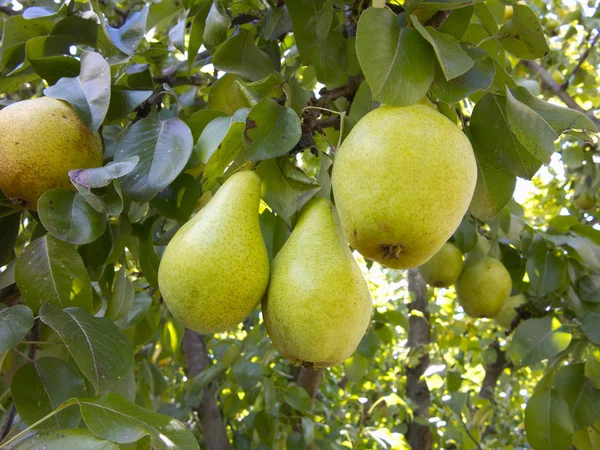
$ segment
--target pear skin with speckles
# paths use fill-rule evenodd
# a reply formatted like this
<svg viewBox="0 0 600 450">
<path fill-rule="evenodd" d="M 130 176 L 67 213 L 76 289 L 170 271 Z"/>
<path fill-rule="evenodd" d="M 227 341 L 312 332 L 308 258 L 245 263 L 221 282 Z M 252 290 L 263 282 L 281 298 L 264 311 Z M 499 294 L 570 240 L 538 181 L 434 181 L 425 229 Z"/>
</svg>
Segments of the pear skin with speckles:
<svg viewBox="0 0 600 450">
<path fill-rule="evenodd" d="M 17 102 L 0 110 L 0 188 L 13 202 L 24 205 L 31 210 L 36 210 L 39 197 L 48 190 L 58 188 L 75 190 L 68 176 L 68 170 L 97 167 L 102 164 L 103 147 L 99 133 L 94 134 L 83 124 L 72 107 L 68 103 L 49 97 L 44 97 Z"/>
<path fill-rule="evenodd" d="M 175 318 L 188 328 L 199 333 L 216 333 L 232 329 L 246 318 L 259 303 L 267 288 L 269 277 L 269 264 L 267 252 L 259 224 L 259 207 L 261 196 L 261 181 L 255 173 L 247 171 L 234 174 L 221 186 L 206 206 L 202 209 L 176 233 L 167 246 L 160 263 L 158 277 L 160 291 L 167 306 Z"/>
<path fill-rule="evenodd" d="M 469 139 L 456 125 L 432 107 L 417 104 L 406 107 L 383 106 L 368 113 L 353 128 L 336 154 L 332 175 L 332 187 L 339 216 L 350 245 L 366 257 L 391 268 L 404 269 L 420 266 L 436 254 L 458 227 L 469 205 L 474 192 L 477 176 L 476 160 Z"/>
<path fill-rule="evenodd" d="M 262 302 L 262 311 L 267 331 L 276 348 L 295 363 L 315 368 L 329 367 L 342 363 L 351 356 L 360 342 L 368 326 L 372 310 L 372 301 L 368 286 L 348 246 L 328 200 L 321 198 L 311 200 L 304 208 L 291 235 L 272 263 L 272 272 L 267 297 Z"/>
<path fill-rule="evenodd" d="M 463 256 L 461 252 L 456 246 L 451 243 L 445 243 L 442 247 L 432 258 L 418 268 L 419 272 L 426 283 L 434 287 L 442 287 L 446 288 L 454 284 L 458 279 L 462 271 L 463 263 Z"/>
</svg>

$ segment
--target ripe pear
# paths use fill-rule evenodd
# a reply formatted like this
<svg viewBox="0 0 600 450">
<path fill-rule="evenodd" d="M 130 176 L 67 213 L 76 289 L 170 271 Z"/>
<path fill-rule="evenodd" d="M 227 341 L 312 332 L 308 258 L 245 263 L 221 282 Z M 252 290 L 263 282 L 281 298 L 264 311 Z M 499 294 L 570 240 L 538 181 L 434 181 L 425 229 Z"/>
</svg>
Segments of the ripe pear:
<svg viewBox="0 0 600 450">
<path fill-rule="evenodd" d="M 510 296 L 505 302 L 499 314 L 494 317 L 494 320 L 501 326 L 506 329 L 510 329 L 513 321 L 517 317 L 517 312 L 516 308 L 526 303 L 526 299 L 523 294 L 517 294 L 519 295 Z"/>
<path fill-rule="evenodd" d="M 234 114 L 238 109 L 250 106 L 240 87 L 237 85 L 236 80 L 244 80 L 244 78 L 235 74 L 226 74 L 215 82 L 212 86 L 208 98 L 208 105 L 209 109 L 223 112 L 230 116 Z"/>
<path fill-rule="evenodd" d="M 220 188 L 205 207 L 201 210 L 176 233 L 166 248 L 159 267 L 158 280 L 161 293 L 169 310 L 185 327 L 200 333 L 215 333 L 232 329 L 249 315 L 259 302 L 266 290 L 269 277 L 269 264 L 265 244 L 260 230 L 258 213 L 261 195 L 261 181 L 254 172 L 238 172 L 230 177 Z"/>
<path fill-rule="evenodd" d="M 13 202 L 22 204 L 31 210 L 36 210 L 39 197 L 48 190 L 58 188 L 75 190 L 68 176 L 68 170 L 97 167 L 102 164 L 103 147 L 99 133 L 94 134 L 83 124 L 73 109 L 68 103 L 49 97 L 43 97 L 19 102 L 10 105 L 0 110 L 0 188 Z"/>
<path fill-rule="evenodd" d="M 509 273 L 500 260 L 486 255 L 484 258 L 466 262 L 462 272 L 455 286 L 459 302 L 467 314 L 472 317 L 493 317 L 499 314 L 512 288 L 512 281 Z"/>
<path fill-rule="evenodd" d="M 337 152 L 332 175 L 332 186 L 341 223 L 351 245 L 366 257 L 392 268 L 403 269 L 419 266 L 431 258 L 457 229 L 469 205 L 474 191 L 477 175 L 476 161 L 468 138 L 446 117 L 431 107 L 417 104 L 407 107 L 383 106 L 368 113 L 354 127 Z"/>
<path fill-rule="evenodd" d="M 311 200 L 304 208 L 291 235 L 272 263 L 272 274 L 267 297 L 261 305 L 267 331 L 276 348 L 293 362 L 316 368 L 328 367 L 343 363 L 355 351 L 369 324 L 372 307 L 372 301 L 368 286 L 359 267 L 354 259 L 332 210 L 332 206 L 328 200 L 321 198 Z"/>
<path fill-rule="evenodd" d="M 423 265 L 418 268 L 419 272 L 426 283 L 434 287 L 448 287 L 456 282 L 462 271 L 463 264 L 461 251 L 454 245 L 450 243 L 446 243 L 442 247 L 436 254 Z"/>
</svg>

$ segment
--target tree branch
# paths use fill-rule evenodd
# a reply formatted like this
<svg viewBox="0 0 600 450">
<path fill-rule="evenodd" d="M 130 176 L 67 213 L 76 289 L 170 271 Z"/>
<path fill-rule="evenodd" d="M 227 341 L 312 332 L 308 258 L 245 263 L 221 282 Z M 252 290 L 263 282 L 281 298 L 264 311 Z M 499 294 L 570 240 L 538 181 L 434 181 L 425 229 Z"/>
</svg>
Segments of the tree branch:
<svg viewBox="0 0 600 450">
<path fill-rule="evenodd" d="M 203 391 L 202 399 L 199 405 L 196 409 L 202 429 L 207 450 L 231 450 L 232 447 L 229 441 L 216 398 L 216 387 L 213 381 Z M 204 339 L 202 336 L 186 328 L 183 340 L 183 350 L 187 360 L 187 371 L 188 377 L 195 377 L 212 364 Z"/>
<path fill-rule="evenodd" d="M 11 8 L 12 7 L 6 6 L 0 6 L 0 13 L 7 15 L 12 16 L 18 15 L 22 13 L 22 11 L 16 11 Z"/>
<path fill-rule="evenodd" d="M 408 274 L 408 289 L 414 296 L 414 300 L 409 306 L 409 310 L 417 313 L 410 316 L 409 323 L 408 345 L 409 349 L 418 351 L 427 347 L 430 342 L 430 331 L 427 287 L 417 269 L 409 269 Z M 430 393 L 426 383 L 421 378 L 428 367 L 430 362 L 429 356 L 426 349 L 420 359 L 419 364 L 414 367 L 408 366 L 407 371 L 406 391 L 408 397 L 416 406 L 414 413 L 415 419 L 420 417 L 425 419 L 429 419 Z M 430 428 L 415 421 L 409 424 L 406 435 L 408 442 L 413 450 L 430 450 L 432 445 L 432 437 Z"/>
<path fill-rule="evenodd" d="M 435 13 L 432 17 L 425 22 L 425 26 L 431 26 L 436 29 L 440 27 L 447 19 L 450 15 L 452 11 L 453 10 L 446 10 L 444 11 L 439 11 Z"/>
<path fill-rule="evenodd" d="M 500 376 L 505 368 L 509 367 L 513 364 L 507 360 L 505 352 L 501 350 L 497 340 L 491 347 L 495 350 L 496 356 L 496 360 L 492 363 L 485 365 L 485 376 L 481 386 L 479 396 L 489 400 L 494 404 L 494 395 L 497 383 Z"/>
<path fill-rule="evenodd" d="M 521 64 L 522 64 L 532 70 L 535 74 L 539 75 L 543 85 L 550 90 L 568 107 L 583 113 L 584 114 L 593 121 L 596 127 L 600 127 L 600 120 L 595 117 L 590 111 L 586 111 L 564 90 L 561 87 L 542 66 L 534 61 L 525 60 L 521 60 Z"/>
<path fill-rule="evenodd" d="M 588 57 L 590 55 L 591 51 L 594 47 L 598 41 L 600 37 L 600 30 L 598 30 L 595 37 L 593 39 L 590 44 L 584 52 L 580 57 L 578 62 L 571 72 L 566 78 L 564 82 L 561 86 L 562 89 L 565 90 L 569 87 L 570 81 L 574 76 L 580 69 L 582 65 Z M 590 35 L 592 32 L 590 30 Z"/>
</svg>

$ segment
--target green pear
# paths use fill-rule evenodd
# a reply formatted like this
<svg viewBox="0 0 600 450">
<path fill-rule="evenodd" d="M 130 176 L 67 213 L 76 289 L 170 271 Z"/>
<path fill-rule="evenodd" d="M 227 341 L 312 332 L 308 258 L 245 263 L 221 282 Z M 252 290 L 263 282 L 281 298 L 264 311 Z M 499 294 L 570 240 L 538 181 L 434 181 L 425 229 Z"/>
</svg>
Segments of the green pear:
<svg viewBox="0 0 600 450">
<path fill-rule="evenodd" d="M 223 112 L 230 116 L 234 114 L 238 109 L 250 106 L 242 91 L 236 82 L 238 80 L 244 80 L 244 78 L 235 74 L 226 74 L 215 82 L 212 86 L 208 98 L 208 105 L 209 109 Z"/>
<path fill-rule="evenodd" d="M 75 190 L 68 175 L 69 170 L 96 167 L 102 165 L 103 148 L 99 134 L 93 134 L 81 121 L 74 110 L 68 103 L 48 97 L 43 97 L 14 103 L 0 110 L 0 189 L 16 203 L 22 204 L 31 210 L 36 210 L 39 197 L 48 190 L 58 188 Z"/>
<path fill-rule="evenodd" d="M 321 198 L 311 200 L 304 208 L 291 235 L 272 263 L 272 274 L 267 297 L 261 305 L 267 331 L 276 348 L 293 362 L 316 368 L 327 367 L 343 363 L 355 351 L 369 324 L 372 310 L 372 301 L 368 286 L 347 244 L 328 200 Z"/>
<path fill-rule="evenodd" d="M 476 161 L 469 139 L 446 117 L 431 107 L 419 104 L 405 107 L 383 106 L 368 113 L 353 128 L 337 152 L 332 175 L 332 185 L 340 220 L 350 244 L 364 256 L 392 268 L 403 269 L 420 266 L 436 254 L 458 227 L 470 203 L 474 191 L 477 175 Z"/>
<path fill-rule="evenodd" d="M 506 300 L 499 314 L 494 317 L 494 319 L 498 324 L 504 328 L 510 329 L 513 322 L 517 315 L 517 308 L 527 302 L 524 294 L 516 294 L 518 295 L 511 296 Z"/>
<path fill-rule="evenodd" d="M 448 287 L 455 283 L 461 274 L 463 263 L 461 251 L 454 245 L 450 243 L 446 243 L 442 247 L 435 255 L 424 264 L 419 267 L 419 272 L 426 283 L 434 287 Z"/>
<path fill-rule="evenodd" d="M 465 263 L 463 270 L 455 286 L 458 299 L 466 314 L 472 317 L 493 317 L 499 314 L 512 288 L 512 281 L 509 273 L 500 260 L 487 256 L 481 259 Z"/>
<path fill-rule="evenodd" d="M 175 234 L 166 248 L 159 267 L 158 280 L 161 293 L 169 310 L 185 327 L 200 333 L 215 333 L 232 329 L 249 315 L 259 302 L 266 290 L 269 277 L 269 264 L 265 244 L 260 230 L 258 213 L 261 195 L 261 181 L 254 172 L 239 172 L 227 179 L 207 205 L 202 209 Z"/>
</svg>

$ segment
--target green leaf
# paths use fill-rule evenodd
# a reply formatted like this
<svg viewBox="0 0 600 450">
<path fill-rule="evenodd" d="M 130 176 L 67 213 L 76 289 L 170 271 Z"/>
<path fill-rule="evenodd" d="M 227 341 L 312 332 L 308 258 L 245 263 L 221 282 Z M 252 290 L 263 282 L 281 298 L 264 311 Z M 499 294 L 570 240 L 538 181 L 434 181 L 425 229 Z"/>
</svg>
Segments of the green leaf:
<svg viewBox="0 0 600 450">
<path fill-rule="evenodd" d="M 0 354 L 7 351 L 18 344 L 27 334 L 34 324 L 34 317 L 31 309 L 24 305 L 17 305 L 0 310 Z"/>
<path fill-rule="evenodd" d="M 285 242 L 290 235 L 290 231 L 284 220 L 278 215 L 273 214 L 266 208 L 259 216 L 260 225 L 269 258 L 269 261 L 272 261 L 282 247 Z"/>
<path fill-rule="evenodd" d="M 25 54 L 25 43 L 30 39 L 42 36 L 46 36 L 50 31 L 54 23 L 46 17 L 31 19 L 27 19 L 20 15 L 14 15 L 6 19 L 3 25 L 2 36 L 2 54 L 1 58 L 2 68 L 11 70 L 15 68 L 23 62 Z"/>
<path fill-rule="evenodd" d="M 199 448 L 196 439 L 190 430 L 184 425 L 171 417 L 153 412 L 128 401 L 114 393 L 108 393 L 96 399 L 91 398 L 79 400 L 83 418 L 90 431 L 99 437 L 121 444 L 135 442 L 145 436 L 150 436 L 152 447 L 158 450 L 190 450 Z"/>
<path fill-rule="evenodd" d="M 233 373 L 238 384 L 245 392 L 249 392 L 253 387 L 257 385 L 260 380 L 261 374 L 261 366 L 257 363 L 242 359 L 233 366 Z"/>
<path fill-rule="evenodd" d="M 124 118 L 134 111 L 134 110 L 151 96 L 152 91 L 148 90 L 132 90 L 120 89 L 114 86 L 113 87 L 111 93 L 111 97 L 109 106 L 106 117 L 108 121 L 112 121 Z"/>
<path fill-rule="evenodd" d="M 453 11 L 438 29 L 439 32 L 454 36 L 456 39 L 461 40 L 467 30 L 472 18 L 474 10 L 474 6 L 467 6 Z"/>
<path fill-rule="evenodd" d="M 84 124 L 94 133 L 99 129 L 107 113 L 110 101 L 111 74 L 109 65 L 100 54 L 93 52 L 84 52 L 81 57 L 81 71 L 78 77 L 72 78 L 62 78 L 54 85 L 44 90 L 46 96 L 64 100 L 71 104 Z"/>
<path fill-rule="evenodd" d="M 34 312 L 38 311 L 42 303 L 48 302 L 62 308 L 70 306 L 76 306 L 90 312 L 92 305 L 92 289 L 90 279 L 79 254 L 74 247 L 49 235 L 45 235 L 29 244 L 18 257 L 15 268 L 15 280 L 26 305 L 30 307 Z"/>
<path fill-rule="evenodd" d="M 462 48 L 459 41 L 453 36 L 441 33 L 430 26 L 425 27 L 419 23 L 418 19 L 415 15 L 411 15 L 413 26 L 418 30 L 422 37 L 430 43 L 434 50 L 438 61 L 446 80 L 451 80 L 465 73 L 473 67 L 474 63 L 468 54 Z"/>
<path fill-rule="evenodd" d="M 213 120 L 218 117 L 226 116 L 226 114 L 220 111 L 206 110 L 200 110 L 195 113 L 186 120 L 186 124 L 190 127 L 193 137 L 193 141 L 195 144 L 206 126 Z"/>
<path fill-rule="evenodd" d="M 121 269 L 116 273 L 112 296 L 108 303 L 105 315 L 107 317 L 114 321 L 123 317 L 130 310 L 133 305 L 135 293 L 133 284 L 129 279 L 125 270 L 125 266 L 121 266 Z"/>
<path fill-rule="evenodd" d="M 516 366 L 529 366 L 536 363 L 554 356 L 567 348 L 571 341 L 571 334 L 562 330 L 560 321 L 558 319 L 549 317 L 538 319 L 530 319 L 521 323 L 515 332 L 509 347 L 509 355 Z"/>
<path fill-rule="evenodd" d="M 582 328 L 583 333 L 593 342 L 600 345 L 600 313 L 588 312 L 583 319 Z"/>
<path fill-rule="evenodd" d="M 243 141 L 246 154 L 248 160 L 263 160 L 281 156 L 289 152 L 299 142 L 302 132 L 300 126 L 300 119 L 294 110 L 280 105 L 271 98 L 266 97 L 259 101 L 250 111 L 246 120 L 245 130 L 243 134 Z"/>
<path fill-rule="evenodd" d="M 312 402 L 310 397 L 306 390 L 301 387 L 291 383 L 283 393 L 283 398 L 286 404 L 287 404 L 296 410 L 305 412 L 309 412 L 311 408 Z"/>
<path fill-rule="evenodd" d="M 276 389 L 273 383 L 270 378 L 264 377 L 263 376 L 262 380 L 264 403 L 265 410 L 268 412 L 272 410 L 276 403 L 277 397 Z"/>
<path fill-rule="evenodd" d="M 351 358 L 347 360 L 344 364 L 345 373 L 349 380 L 355 382 L 362 380 L 367 373 L 368 369 L 368 359 L 364 356 L 356 352 Z"/>
<path fill-rule="evenodd" d="M 556 390 L 545 388 L 539 390 L 534 393 L 527 403 L 525 411 L 525 428 L 527 435 L 527 439 L 534 449 L 542 449 L 567 450 L 571 448 L 574 429 L 573 421 L 571 417 L 568 404 L 559 394 Z"/>
<path fill-rule="evenodd" d="M 9 445 L 5 450 L 38 450 L 42 449 L 47 450 L 119 450 L 118 446 L 112 442 L 99 439 L 86 429 L 76 428 L 78 429 L 66 429 L 43 432 L 35 431 L 29 432 L 24 435 Z"/>
<path fill-rule="evenodd" d="M 25 364 L 15 373 L 11 387 L 11 393 L 19 416 L 27 425 L 31 425 L 49 414 L 66 401 L 74 397 L 85 397 L 88 393 L 83 379 L 73 367 L 62 360 L 54 357 L 45 357 Z M 80 412 L 76 406 L 71 406 L 54 415 L 37 428 L 53 429 L 70 428 L 77 427 L 81 419 Z"/>
<path fill-rule="evenodd" d="M 550 50 L 548 46 L 537 15 L 527 5 L 521 4 L 515 4 L 513 7 L 513 17 L 503 25 L 498 34 L 498 41 L 507 51 L 520 58 L 529 60 L 544 57 L 548 54 Z"/>
<path fill-rule="evenodd" d="M 175 118 L 161 120 L 154 114 L 131 125 L 120 137 L 117 142 L 115 152 L 115 162 L 123 161 L 135 156 L 139 157 L 139 161 L 135 168 L 121 178 L 123 192 L 137 202 L 142 203 L 147 202 L 159 192 L 166 188 L 183 170 L 191 154 L 193 144 L 191 130 L 182 120 Z"/>
<path fill-rule="evenodd" d="M 403 106 L 415 103 L 425 96 L 434 78 L 434 54 L 432 48 L 415 28 L 405 28 L 401 29 L 396 20 L 396 15 L 386 8 L 375 8 L 371 7 L 361 15 L 358 25 L 356 47 L 359 61 L 373 94 L 373 98 L 387 104 Z"/>
<path fill-rule="evenodd" d="M 319 191 L 320 187 L 316 181 L 308 177 L 298 168 L 292 165 L 286 157 L 282 157 L 275 159 L 270 159 L 262 162 L 256 170 L 261 179 L 263 186 L 263 197 L 272 210 L 276 213 L 290 226 L 291 224 L 291 216 L 303 206 Z"/>
<path fill-rule="evenodd" d="M 203 35 L 204 42 L 207 48 L 214 48 L 226 40 L 227 36 L 227 31 L 232 23 L 226 9 L 229 1 L 224 0 L 214 0 L 206 18 L 206 23 Z"/>
<path fill-rule="evenodd" d="M 185 36 L 186 24 L 187 20 L 185 19 L 181 20 L 174 26 L 170 29 L 168 34 L 171 44 L 178 50 L 182 53 L 186 52 L 185 51 Z"/>
<path fill-rule="evenodd" d="M 133 362 L 133 347 L 130 340 L 107 318 L 97 318 L 78 308 L 67 308 L 62 310 L 46 302 L 40 310 L 40 319 L 54 330 L 64 342 L 79 368 L 93 386 L 98 395 L 123 378 L 129 370 Z"/>
<path fill-rule="evenodd" d="M 192 175 L 186 173 L 182 173 L 165 189 L 157 194 L 151 201 L 151 205 L 157 209 L 162 214 L 168 217 L 182 222 L 187 220 L 194 211 L 201 196 L 202 190 L 198 182 Z"/>
<path fill-rule="evenodd" d="M 592 425 L 600 416 L 600 390 L 593 387 L 585 377 L 585 363 L 577 363 L 562 367 L 556 375 L 555 381 L 555 385 L 562 398 L 566 400 L 571 410 L 571 415 L 574 421 L 575 429 L 583 428 Z"/>
<path fill-rule="evenodd" d="M 535 240 L 530 249 L 526 265 L 531 287 L 541 295 L 546 295 L 559 289 L 563 286 L 565 280 L 567 275 L 567 269 L 565 261 L 561 258 L 555 255 L 552 251 L 548 249 L 545 241 L 541 238 Z"/>
<path fill-rule="evenodd" d="M 532 178 L 542 164 L 539 159 L 520 144 L 511 130 L 507 116 L 506 105 L 506 98 L 487 93 L 476 105 L 473 111 L 470 122 L 470 129 L 475 143 L 493 157 L 493 162 L 502 166 L 514 175 L 528 179 Z"/>
<path fill-rule="evenodd" d="M 139 156 L 133 156 L 117 162 L 111 162 L 102 167 L 85 169 L 74 169 L 69 171 L 69 177 L 74 185 L 79 185 L 88 189 L 105 187 L 109 185 L 112 181 L 130 173 L 135 168 L 139 161 Z"/>
<path fill-rule="evenodd" d="M 582 300 L 588 302 L 596 303 L 600 303 L 600 275 L 596 274 L 591 275 L 586 275 L 581 278 L 578 282 L 578 292 Z"/>
<path fill-rule="evenodd" d="M 200 48 L 204 41 L 204 35 L 207 16 L 213 3 L 209 0 L 201 0 L 196 2 L 196 4 L 200 9 L 193 18 L 191 25 L 188 41 L 188 72 L 191 74 L 193 68 Z"/>
<path fill-rule="evenodd" d="M 158 271 L 160 260 L 155 251 L 153 239 L 153 229 L 154 223 L 161 217 L 155 214 L 154 216 L 148 217 L 139 228 L 139 262 L 146 279 L 153 287 L 158 287 Z"/>
<path fill-rule="evenodd" d="M 43 194 L 38 201 L 38 212 L 41 222 L 51 235 L 59 239 L 75 245 L 87 244 L 96 240 L 103 234 L 106 227 L 106 216 L 98 212 L 88 204 L 81 194 L 63 189 L 53 189 Z"/>
<path fill-rule="evenodd" d="M 443 11 L 460 9 L 485 1 L 483 0 L 407 0 L 405 3 L 406 10 L 411 12 L 416 9 Z"/>
<path fill-rule="evenodd" d="M 128 17 L 124 25 L 117 29 L 107 25 L 106 28 L 109 35 L 114 45 L 125 54 L 132 55 L 138 47 L 146 32 L 146 26 L 149 10 L 148 6 L 144 6 L 141 10 L 135 12 Z"/>
<path fill-rule="evenodd" d="M 512 198 L 516 184 L 516 177 L 510 173 L 504 168 L 497 165 L 490 157 L 489 153 L 481 149 L 477 144 L 473 143 L 473 147 L 477 163 L 477 181 L 474 194 L 469 207 L 469 211 L 476 217 L 483 220 L 489 220 L 494 218 L 508 203 Z"/>
<path fill-rule="evenodd" d="M 231 37 L 218 48 L 213 57 L 213 66 L 218 69 L 243 76 L 253 81 L 257 81 L 267 77 L 273 72 L 273 65 L 269 56 L 257 47 L 254 41 L 254 36 L 248 31 L 244 29 L 240 29 L 238 34 Z"/>
<path fill-rule="evenodd" d="M 123 317 L 114 323 L 121 329 L 127 329 L 139 323 L 150 309 L 152 305 L 152 298 L 144 292 L 140 292 L 135 296 L 132 307 L 129 310 Z"/>
<path fill-rule="evenodd" d="M 320 44 L 318 36 L 324 37 L 329 32 L 331 25 L 325 30 L 325 25 L 328 19 L 328 8 L 325 8 L 326 0 L 311 0 L 309 3 L 304 0 L 289 0 L 285 3 L 291 19 L 296 44 L 302 61 L 305 65 L 312 64 L 312 59 L 315 52 L 315 47 Z M 319 32 L 316 31 L 319 27 Z"/>
<path fill-rule="evenodd" d="M 205 369 L 193 379 L 192 384 L 190 390 L 195 395 L 201 395 L 204 390 L 211 382 L 222 374 L 227 370 L 217 363 L 212 365 Z"/>
<path fill-rule="evenodd" d="M 324 84 L 343 84 L 347 78 L 346 69 L 348 59 L 346 43 L 346 40 L 340 31 L 331 30 L 326 36 L 322 43 L 314 47 L 314 56 L 312 58 L 318 80 Z"/>
</svg>

